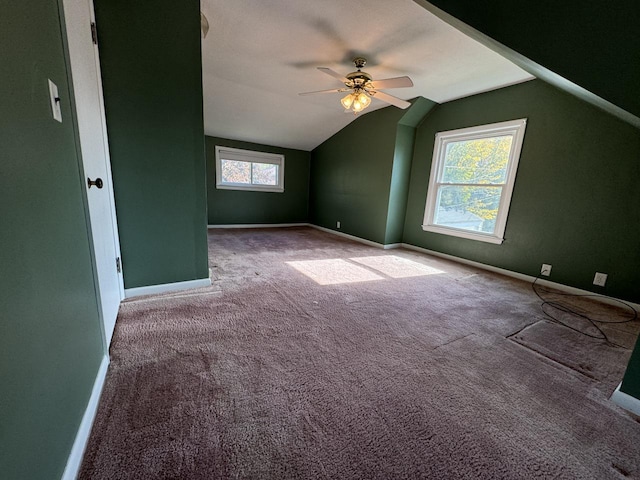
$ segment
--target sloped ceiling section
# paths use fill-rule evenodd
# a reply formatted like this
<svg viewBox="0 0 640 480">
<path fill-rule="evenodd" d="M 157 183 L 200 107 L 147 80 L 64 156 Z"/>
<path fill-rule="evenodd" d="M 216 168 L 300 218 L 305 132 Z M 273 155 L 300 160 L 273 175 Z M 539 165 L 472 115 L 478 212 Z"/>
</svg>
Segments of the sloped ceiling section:
<svg viewBox="0 0 640 480">
<path fill-rule="evenodd" d="M 385 91 L 406 100 L 421 96 L 439 103 L 529 80 L 534 77 L 484 46 L 461 33 L 411 0 L 351 0 L 298 1 L 276 0 L 265 2 L 231 2 L 223 0 L 202 0 L 202 9 L 211 27 L 203 43 L 203 69 L 205 133 L 209 135 L 298 149 L 311 150 L 355 119 L 354 114 L 345 114 L 339 103 L 341 94 L 325 94 L 301 97 L 297 93 L 342 87 L 340 82 L 317 70 L 316 66 L 325 66 L 344 74 L 355 70 L 351 60 L 360 54 L 369 60 L 365 70 L 376 79 L 409 75 L 415 84 L 412 88 Z M 367 112 L 386 107 L 387 103 L 374 99 Z"/>
<path fill-rule="evenodd" d="M 541 2 L 537 0 L 522 0 L 515 4 L 510 0 L 494 0 L 487 2 L 472 0 L 413 0 L 419 5 L 461 31 L 545 81 L 599 107 L 640 129 L 640 62 L 637 55 L 640 50 L 640 36 L 636 32 L 640 9 L 638 0 L 618 0 L 614 6 L 605 2 Z"/>
</svg>

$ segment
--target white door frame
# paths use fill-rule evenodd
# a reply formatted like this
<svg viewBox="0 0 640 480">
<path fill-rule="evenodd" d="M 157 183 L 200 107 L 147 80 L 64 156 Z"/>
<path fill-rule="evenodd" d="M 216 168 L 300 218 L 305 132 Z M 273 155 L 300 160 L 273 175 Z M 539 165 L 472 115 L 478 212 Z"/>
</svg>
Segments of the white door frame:
<svg viewBox="0 0 640 480">
<path fill-rule="evenodd" d="M 98 48 L 92 41 L 93 33 L 91 25 L 95 23 L 93 0 L 61 0 L 64 12 L 71 77 L 74 89 L 78 135 L 85 176 L 95 180 L 96 168 L 92 168 L 89 158 L 99 163 L 103 185 L 99 192 L 94 188 L 90 188 L 86 193 L 93 240 L 92 241 L 99 311 L 102 324 L 105 350 L 108 350 L 115 323 L 113 312 L 114 305 L 111 305 L 109 315 L 105 314 L 105 300 L 108 296 L 112 304 L 115 296 L 118 306 L 124 297 L 123 267 L 122 265 L 110 159 Z M 90 93 L 93 104 L 93 117 L 88 122 L 86 115 L 80 115 L 86 105 L 79 105 L 83 100 L 77 92 Z M 90 195 L 99 195 L 99 201 L 102 208 L 100 219 L 96 213 L 92 218 L 92 201 L 96 202 L 96 197 L 89 198 Z M 99 111 L 100 134 L 95 134 L 96 105 Z M 113 258 L 105 260 L 97 257 L 104 254 L 105 248 Z M 110 282 L 101 281 L 106 270 Z M 120 272 L 116 271 L 116 258 L 120 266 Z M 110 291 L 103 291 L 106 283 Z M 88 58 L 92 58 L 93 66 L 89 64 Z M 98 245 L 103 245 L 102 251 L 98 251 Z M 91 148 L 95 151 L 85 151 Z"/>
</svg>

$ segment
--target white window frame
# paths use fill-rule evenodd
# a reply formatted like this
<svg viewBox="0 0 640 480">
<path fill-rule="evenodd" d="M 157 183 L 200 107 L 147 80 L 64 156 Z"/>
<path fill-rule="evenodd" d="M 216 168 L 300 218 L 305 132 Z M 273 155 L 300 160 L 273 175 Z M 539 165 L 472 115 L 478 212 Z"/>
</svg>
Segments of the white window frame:
<svg viewBox="0 0 640 480">
<path fill-rule="evenodd" d="M 437 133 L 435 141 L 423 223 L 422 228 L 426 231 L 496 244 L 502 244 L 504 240 L 504 233 L 523 142 L 527 118 Z M 512 135 L 513 139 L 507 167 L 505 184 L 499 184 L 503 187 L 493 234 L 482 232 L 478 232 L 435 224 L 434 221 L 438 192 L 441 186 L 459 185 L 470 186 L 487 186 L 480 184 L 463 184 L 442 182 L 443 169 L 445 158 L 446 148 L 449 143 L 500 136 Z"/>
<path fill-rule="evenodd" d="M 251 191 L 272 192 L 276 192 L 280 193 L 284 192 L 284 167 L 285 159 L 284 155 L 239 149 L 235 148 L 220 146 L 215 146 L 216 166 L 216 189 L 222 189 Z M 222 182 L 221 159 L 253 163 L 262 163 L 278 165 L 278 181 L 277 185 L 268 185 Z"/>
</svg>

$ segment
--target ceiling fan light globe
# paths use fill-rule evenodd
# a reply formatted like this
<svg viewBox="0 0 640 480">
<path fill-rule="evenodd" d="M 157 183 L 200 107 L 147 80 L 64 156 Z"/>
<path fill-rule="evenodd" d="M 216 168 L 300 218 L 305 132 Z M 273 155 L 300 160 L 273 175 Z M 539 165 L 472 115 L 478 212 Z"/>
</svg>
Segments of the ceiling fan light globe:
<svg viewBox="0 0 640 480">
<path fill-rule="evenodd" d="M 348 110 L 349 110 L 354 100 L 354 96 L 350 93 L 341 99 L 341 103 L 344 108 Z"/>
<path fill-rule="evenodd" d="M 366 94 L 363 92 L 358 95 L 358 100 L 362 106 L 362 109 L 368 107 L 371 102 L 371 98 Z"/>
</svg>

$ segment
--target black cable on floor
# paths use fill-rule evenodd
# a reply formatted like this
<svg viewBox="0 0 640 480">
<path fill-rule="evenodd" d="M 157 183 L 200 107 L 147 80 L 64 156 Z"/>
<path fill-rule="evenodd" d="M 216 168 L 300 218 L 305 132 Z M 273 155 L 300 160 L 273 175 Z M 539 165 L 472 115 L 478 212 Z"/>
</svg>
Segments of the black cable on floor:
<svg viewBox="0 0 640 480">
<path fill-rule="evenodd" d="M 638 313 L 634 307 L 624 301 L 609 297 L 597 294 L 574 294 L 557 292 L 535 286 L 540 277 L 538 275 L 532 284 L 532 289 L 539 299 L 542 300 L 541 309 L 545 316 L 555 323 L 559 324 L 574 331 L 591 338 L 603 340 L 608 344 L 612 346 L 627 349 L 629 348 L 611 341 L 603 330 L 595 323 L 606 324 L 619 324 L 632 322 L 638 319 Z M 595 320 L 586 315 L 575 310 L 566 304 L 556 301 L 550 301 L 545 299 L 540 293 L 541 292 L 559 296 L 572 297 L 604 297 L 621 305 L 629 309 L 633 313 L 632 317 L 624 320 L 617 321 Z M 546 305 L 558 311 L 586 320 L 598 331 L 600 335 L 595 335 L 571 326 L 545 310 Z"/>
</svg>

